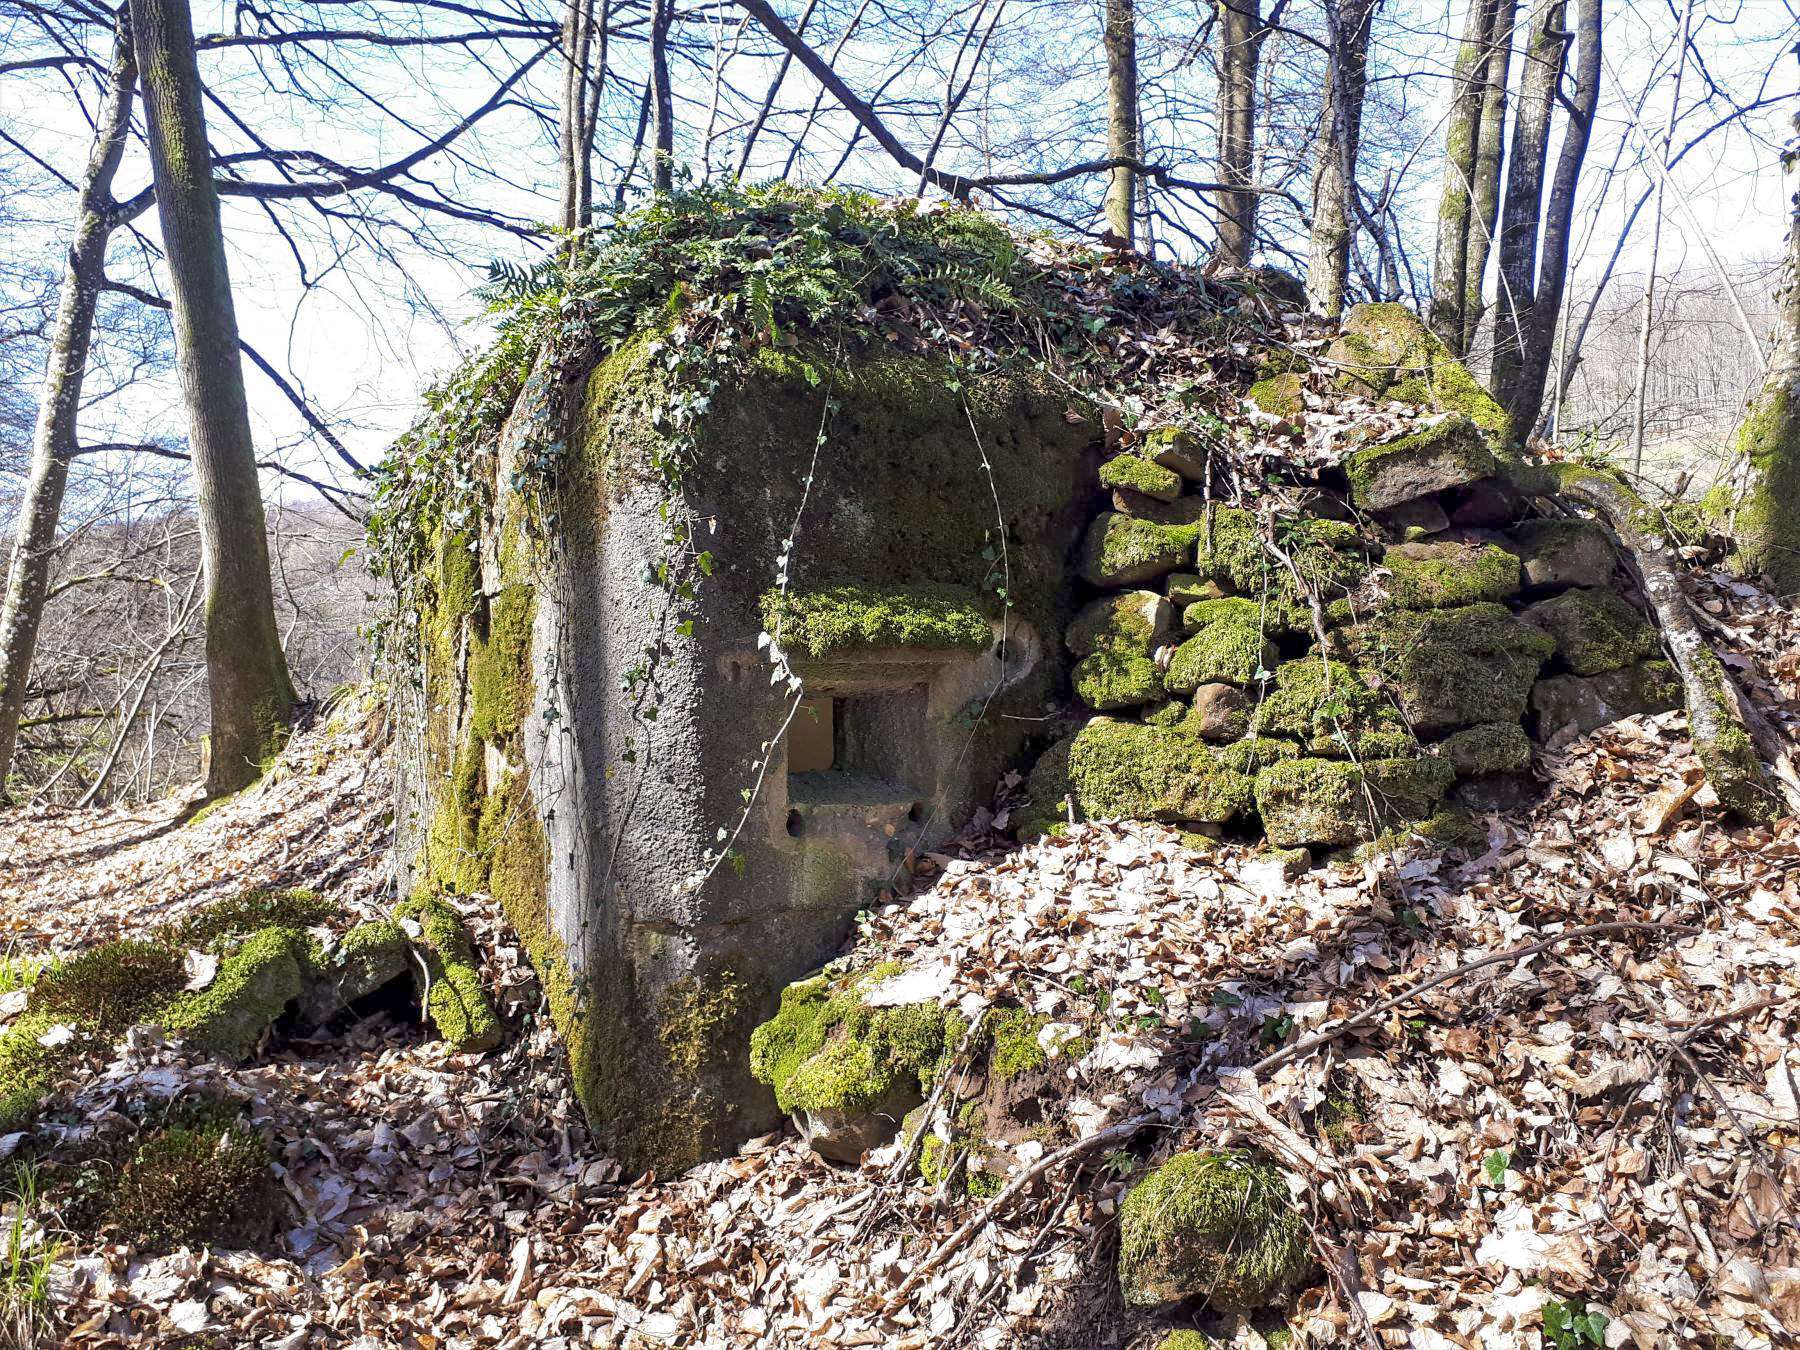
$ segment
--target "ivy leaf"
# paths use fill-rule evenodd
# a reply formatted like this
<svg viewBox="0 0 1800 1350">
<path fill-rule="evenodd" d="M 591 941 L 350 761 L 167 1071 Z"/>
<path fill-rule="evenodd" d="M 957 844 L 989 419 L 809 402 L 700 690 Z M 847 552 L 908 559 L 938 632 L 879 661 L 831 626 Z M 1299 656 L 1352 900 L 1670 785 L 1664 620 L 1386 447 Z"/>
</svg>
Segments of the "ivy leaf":
<svg viewBox="0 0 1800 1350">
<path fill-rule="evenodd" d="M 709 551 L 704 551 L 696 556 L 696 564 L 704 575 L 709 577 L 713 575 L 714 567 L 714 555 Z"/>
<path fill-rule="evenodd" d="M 1493 1150 L 1483 1162 L 1483 1169 L 1490 1185 L 1497 1187 L 1503 1186 L 1510 1159 L 1508 1153 L 1503 1150 Z"/>
</svg>

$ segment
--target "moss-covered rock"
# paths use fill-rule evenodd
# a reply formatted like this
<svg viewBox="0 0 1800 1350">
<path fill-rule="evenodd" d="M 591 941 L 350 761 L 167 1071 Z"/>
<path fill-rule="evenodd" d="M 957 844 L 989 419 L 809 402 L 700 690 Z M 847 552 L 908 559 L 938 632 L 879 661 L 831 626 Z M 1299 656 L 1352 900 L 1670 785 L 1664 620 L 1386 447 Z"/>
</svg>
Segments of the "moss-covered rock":
<svg viewBox="0 0 1800 1350">
<path fill-rule="evenodd" d="M 1222 765 L 1235 772 L 1253 776 L 1262 768 L 1268 765 L 1298 758 L 1303 754 L 1300 747 L 1293 741 L 1255 735 L 1251 735 L 1217 751 L 1217 758 Z"/>
<path fill-rule="evenodd" d="M 1097 717 L 1075 734 L 1068 746 L 1066 780 L 1081 814 L 1086 817 L 1221 823 L 1248 809 L 1251 803 L 1250 779 L 1223 766 L 1204 743 L 1181 728 L 1167 728 Z"/>
<path fill-rule="evenodd" d="M 1419 732 L 1447 731 L 1487 722 L 1520 721 L 1539 671 L 1555 646 L 1543 631 L 1521 622 L 1500 604 L 1484 603 L 1451 609 L 1390 612 L 1336 635 L 1343 653 L 1378 678 L 1399 707 L 1408 724 Z"/>
<path fill-rule="evenodd" d="M 1256 682 L 1259 674 L 1271 668 L 1277 659 L 1275 646 L 1261 632 L 1252 617 L 1226 617 L 1209 622 L 1175 648 L 1164 675 L 1164 683 L 1171 695 L 1190 696 L 1204 684 L 1222 683 L 1242 686 Z M 1202 603 L 1223 604 L 1230 602 L 1218 601 Z"/>
<path fill-rule="evenodd" d="M 1106 489 L 1129 489 L 1156 500 L 1172 502 L 1183 490 L 1183 478 L 1176 472 L 1134 453 L 1126 453 L 1113 457 L 1100 466 L 1099 481 Z"/>
<path fill-rule="evenodd" d="M 1351 762 L 1321 759 L 1298 759 L 1271 765 L 1258 772 L 1255 781 L 1256 804 L 1268 842 L 1281 847 L 1301 845 L 1330 847 L 1373 838 L 1394 824 L 1422 820 L 1432 816 L 1456 773 L 1446 761 L 1435 758 L 1396 758 Z"/>
<path fill-rule="evenodd" d="M 817 659 L 849 651 L 885 648 L 914 648 L 936 650 L 982 650 L 993 640 L 993 629 L 974 591 L 945 583 L 922 583 L 886 587 L 846 583 L 786 592 L 771 590 L 762 597 L 761 608 L 765 630 L 775 635 L 785 649 Z"/>
<path fill-rule="evenodd" d="M 1611 589 L 1576 587 L 1535 603 L 1522 610 L 1520 618 L 1548 633 L 1555 642 L 1554 663 L 1577 675 L 1597 675 L 1655 657 L 1661 647 L 1656 633 L 1630 603 Z"/>
<path fill-rule="evenodd" d="M 1384 566 L 1389 570 L 1388 597 L 1397 606 L 1410 609 L 1449 608 L 1487 601 L 1505 601 L 1518 593 L 1521 587 L 1521 567 L 1519 557 L 1493 544 L 1446 542 L 1405 543 L 1388 548 L 1383 558 Z"/>
<path fill-rule="evenodd" d="M 1201 577 L 1194 573 L 1175 573 L 1169 575 L 1165 583 L 1166 593 L 1172 605 L 1183 611 L 1187 606 L 1207 600 L 1222 598 L 1226 593 L 1224 587 L 1216 580 Z"/>
<path fill-rule="evenodd" d="M 157 1014 L 156 1021 L 172 1036 L 235 1064 L 251 1056 L 277 1019 L 303 995 L 310 944 L 303 930 L 276 927 L 260 930 L 222 960 L 212 982 L 204 989 L 182 996 Z"/>
<path fill-rule="evenodd" d="M 493 1048 L 501 1041 L 504 1028 L 482 984 L 472 945 L 458 913 L 440 897 L 418 894 L 395 909 L 396 922 L 416 924 L 420 931 L 414 942 L 426 961 L 431 984 L 425 998 L 426 1010 L 438 1032 L 459 1053 L 477 1053 Z"/>
<path fill-rule="evenodd" d="M 1470 484 L 1495 473 L 1497 464 L 1477 425 L 1465 416 L 1451 415 L 1430 426 L 1406 436 L 1346 455 L 1343 462 L 1357 507 L 1367 510 L 1385 510 L 1429 494 Z"/>
<path fill-rule="evenodd" d="M 1173 607 L 1169 599 L 1153 591 L 1134 590 L 1101 597 L 1083 607 L 1070 622 L 1065 634 L 1065 645 L 1076 656 L 1087 656 L 1103 650 L 1149 656 L 1169 636 L 1173 625 Z"/>
<path fill-rule="evenodd" d="M 1525 521 L 1512 529 L 1508 535 L 1521 558 L 1525 585 L 1532 590 L 1548 590 L 1572 587 L 1607 587 L 1615 565 L 1612 545 L 1603 527 L 1594 521 L 1579 519 Z"/>
<path fill-rule="evenodd" d="M 170 941 L 191 947 L 207 947 L 220 939 L 247 935 L 266 927 L 309 928 L 327 924 L 341 913 L 338 906 L 307 889 L 282 891 L 254 888 L 204 907 L 165 930 Z"/>
<path fill-rule="evenodd" d="M 1251 723 L 1257 736 L 1289 738 L 1310 754 L 1320 756 L 1391 757 L 1411 752 L 1415 742 L 1389 697 L 1371 685 L 1363 673 L 1343 662 L 1311 657 L 1282 663 L 1275 670 L 1274 687 L 1266 694 Z"/>
<path fill-rule="evenodd" d="M 1083 580 L 1103 588 L 1134 586 L 1156 579 L 1191 564 L 1198 527 L 1190 525 L 1164 525 L 1107 511 L 1093 521 L 1081 546 L 1078 569 Z"/>
<path fill-rule="evenodd" d="M 1196 567 L 1199 574 L 1213 579 L 1262 609 L 1264 627 L 1269 633 L 1304 632 L 1310 628 L 1310 611 L 1285 564 L 1264 547 L 1251 512 L 1233 507 L 1217 507 L 1198 533 Z M 1326 604 L 1352 593 L 1369 573 L 1368 546 L 1356 526 L 1346 521 L 1306 518 L 1286 521 L 1277 529 L 1278 541 L 1311 592 Z"/>
<path fill-rule="evenodd" d="M 114 1179 L 102 1211 L 102 1223 L 146 1256 L 186 1247 L 251 1248 L 271 1238 L 282 1209 L 281 1193 L 270 1168 L 269 1152 L 259 1136 L 234 1127 L 168 1127 L 147 1134 Z"/>
<path fill-rule="evenodd" d="M 1213 623 L 1226 620 L 1253 627 L 1260 627 L 1263 617 L 1264 607 L 1259 601 L 1239 596 L 1204 597 L 1185 605 L 1181 613 L 1181 631 L 1186 635 L 1192 635 Z"/>
<path fill-rule="evenodd" d="M 1143 705 L 1161 699 L 1165 690 L 1162 675 L 1149 657 L 1135 652 L 1104 650 L 1082 658 L 1071 671 L 1071 682 L 1076 693 L 1085 703 L 1099 711 L 1110 711 Z"/>
<path fill-rule="evenodd" d="M 1172 727 L 1180 725 L 1187 719 L 1190 709 L 1189 705 L 1179 700 L 1165 699 L 1144 710 L 1140 717 L 1146 724 L 1163 727 Z"/>
<path fill-rule="evenodd" d="M 1191 482 L 1202 482 L 1206 479 L 1208 459 L 1205 447 L 1190 433 L 1178 427 L 1162 427 L 1151 430 L 1145 437 L 1143 453 L 1155 463 L 1176 472 Z"/>
<path fill-rule="evenodd" d="M 403 927 L 388 919 L 356 925 L 319 963 L 302 997 L 300 1011 L 301 1024 L 310 1028 L 320 1027 L 346 1008 L 409 973 L 409 942 Z"/>
<path fill-rule="evenodd" d="M 1254 383 L 1246 394 L 1247 401 L 1260 411 L 1290 425 L 1297 425 L 1304 414 L 1304 377 L 1298 373 L 1284 373 L 1267 377 Z"/>
<path fill-rule="evenodd" d="M 905 1113 L 917 1105 L 962 1038 L 964 1026 L 959 1016 L 931 1004 L 870 1007 L 863 999 L 873 989 L 904 970 L 898 963 L 887 963 L 849 977 L 818 976 L 786 987 L 775 1016 L 754 1029 L 750 1041 L 750 1067 L 754 1077 L 773 1088 L 779 1109 L 796 1117 L 814 1148 L 826 1156 L 849 1162 L 893 1135 Z"/>
<path fill-rule="evenodd" d="M 1127 1305 L 1148 1309 L 1197 1298 L 1222 1311 L 1249 1310 L 1267 1305 L 1296 1283 L 1312 1265 L 1306 1229 L 1281 1173 L 1270 1164 L 1241 1151 L 1178 1153 L 1126 1193 L 1119 1210 L 1121 1290 Z"/>
<path fill-rule="evenodd" d="M 1496 441 L 1504 441 L 1509 434 L 1507 416 L 1494 400 L 1407 307 L 1385 302 L 1356 305 L 1345 318 L 1341 336 L 1328 351 L 1328 358 L 1340 365 L 1337 387 L 1377 398 L 1387 398 L 1465 415 Z"/>
<path fill-rule="evenodd" d="M 1448 736 L 1436 747 L 1437 753 L 1451 764 L 1458 777 L 1464 778 L 1498 774 L 1518 774 L 1530 770 L 1532 751 L 1531 743 L 1520 724 L 1513 722 L 1475 725 Z"/>
<path fill-rule="evenodd" d="M 1537 718 L 1537 730 L 1540 740 L 1556 743 L 1632 715 L 1667 711 L 1682 705 L 1682 687 L 1672 665 L 1664 660 L 1642 662 L 1594 676 L 1560 675 L 1538 680 L 1530 693 L 1531 706 Z"/>
</svg>

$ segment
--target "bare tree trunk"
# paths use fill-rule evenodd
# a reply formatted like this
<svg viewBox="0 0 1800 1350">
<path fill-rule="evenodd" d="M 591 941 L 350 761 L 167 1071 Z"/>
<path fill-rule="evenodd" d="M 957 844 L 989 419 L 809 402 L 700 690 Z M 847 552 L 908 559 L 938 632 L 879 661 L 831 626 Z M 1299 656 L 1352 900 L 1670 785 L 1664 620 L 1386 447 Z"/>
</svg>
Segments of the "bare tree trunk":
<svg viewBox="0 0 1800 1350">
<path fill-rule="evenodd" d="M 1231 186 L 1247 186 L 1257 180 L 1255 122 L 1257 70 L 1261 44 L 1260 0 L 1220 0 L 1220 54 L 1217 92 L 1219 133 L 1218 179 Z M 1255 193 L 1227 191 L 1217 198 L 1219 217 L 1216 260 L 1227 267 L 1248 268 L 1254 250 L 1258 197 Z"/>
<path fill-rule="evenodd" d="M 650 39 L 652 135 L 652 183 L 654 191 L 667 193 L 672 187 L 673 153 L 673 113 L 667 47 L 673 0 L 652 0 Z"/>
<path fill-rule="evenodd" d="M 1747 461 L 1751 472 L 1750 493 L 1737 519 L 1737 544 L 1741 563 L 1767 573 L 1778 591 L 1788 596 L 1800 592 L 1800 190 L 1793 197 L 1793 211 L 1778 299 L 1774 339 L 1762 385 L 1738 430 L 1737 448 Z M 1789 156 L 1783 166 L 1791 170 L 1800 162 L 1800 157 Z"/>
<path fill-rule="evenodd" d="M 1318 315 L 1333 319 L 1341 315 L 1349 270 L 1352 204 L 1366 77 L 1367 54 L 1373 15 L 1381 0 L 1327 0 L 1327 15 L 1332 41 L 1313 183 L 1313 213 L 1306 284 L 1310 309 Z"/>
<path fill-rule="evenodd" d="M 216 797 L 253 781 L 286 732 L 295 698 L 275 623 L 265 522 L 242 373 L 234 306 L 202 109 L 202 91 L 187 0 L 131 0 L 130 12 L 143 92 L 160 224 L 169 269 L 173 324 L 196 483 L 206 595 L 206 648 L 211 720 L 206 792 Z"/>
<path fill-rule="evenodd" d="M 603 5 L 596 23 L 595 0 L 566 0 L 562 40 L 564 65 L 559 114 L 559 158 L 561 173 L 561 206 L 559 222 L 563 229 L 572 233 L 586 226 L 592 218 L 592 162 L 599 100 L 607 59 L 607 25 L 610 20 L 610 0 Z"/>
<path fill-rule="evenodd" d="M 1454 355 L 1463 356 L 1464 307 L 1468 288 L 1468 261 L 1474 181 L 1485 88 L 1484 81 L 1498 0 L 1470 0 L 1462 40 L 1454 65 L 1452 105 L 1446 125 L 1443 180 L 1439 202 L 1429 325 Z"/>
<path fill-rule="evenodd" d="M 1507 328 L 1506 336 L 1520 338 L 1517 347 L 1504 348 L 1496 341 L 1494 394 L 1509 416 L 1513 438 L 1522 442 L 1537 425 L 1553 350 L 1554 333 L 1566 279 L 1575 198 L 1597 105 L 1601 70 L 1601 0 L 1576 0 L 1576 32 L 1562 35 L 1565 57 L 1569 38 L 1578 44 L 1579 59 L 1561 148 L 1550 188 L 1534 279 L 1526 259 L 1524 290 L 1514 292 L 1516 327 Z M 1501 352 L 1507 352 L 1506 380 L 1502 381 Z"/>
<path fill-rule="evenodd" d="M 110 235 L 115 225 L 112 185 L 128 133 L 136 70 L 128 24 L 121 15 L 107 77 L 107 89 L 79 197 L 71 245 L 67 255 L 33 439 L 31 468 L 12 550 L 4 599 L 0 604 L 0 800 L 4 798 L 45 602 L 69 467 L 77 451 L 77 431 L 83 382 Z"/>
<path fill-rule="evenodd" d="M 1485 313 L 1483 293 L 1486 270 L 1499 217 L 1501 168 L 1504 156 L 1507 94 L 1518 0 L 1498 0 L 1482 73 L 1483 91 L 1472 184 L 1472 208 L 1466 258 L 1466 285 L 1462 306 L 1464 328 L 1459 349 L 1465 354 L 1473 348 L 1479 324 Z"/>
<path fill-rule="evenodd" d="M 1562 31 L 1566 0 L 1535 0 L 1514 126 L 1499 243 L 1499 273 L 1490 388 L 1495 398 L 1510 413 L 1524 377 L 1523 363 L 1530 338 L 1545 171 L 1555 95 L 1567 49 L 1567 34 Z"/>
<path fill-rule="evenodd" d="M 1106 0 L 1103 40 L 1108 74 L 1108 156 L 1142 161 L 1139 122 L 1137 67 L 1133 0 Z M 1107 227 L 1127 248 L 1133 243 L 1136 175 L 1131 168 L 1117 167 L 1111 171 L 1105 205 Z"/>
</svg>

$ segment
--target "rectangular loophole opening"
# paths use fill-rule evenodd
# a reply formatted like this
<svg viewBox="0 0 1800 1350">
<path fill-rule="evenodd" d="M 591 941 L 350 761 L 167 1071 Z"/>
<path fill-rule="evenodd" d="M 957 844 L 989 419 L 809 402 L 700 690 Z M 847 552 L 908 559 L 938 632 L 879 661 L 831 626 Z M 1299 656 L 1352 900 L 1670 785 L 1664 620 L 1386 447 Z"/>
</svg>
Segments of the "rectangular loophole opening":
<svg viewBox="0 0 1800 1350">
<path fill-rule="evenodd" d="M 840 694 L 814 694 L 803 701 L 786 735 L 789 802 L 797 807 L 866 805 L 908 816 L 920 796 L 917 784 L 930 781 L 929 765 L 922 760 L 929 693 L 924 685 Z"/>
</svg>

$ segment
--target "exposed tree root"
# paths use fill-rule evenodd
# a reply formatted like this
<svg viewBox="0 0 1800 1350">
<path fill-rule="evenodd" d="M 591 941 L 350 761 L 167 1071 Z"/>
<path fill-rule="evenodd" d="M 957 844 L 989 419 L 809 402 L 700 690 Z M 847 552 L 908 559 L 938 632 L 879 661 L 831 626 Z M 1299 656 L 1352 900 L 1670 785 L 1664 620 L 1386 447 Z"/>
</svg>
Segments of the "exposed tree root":
<svg viewBox="0 0 1800 1350">
<path fill-rule="evenodd" d="M 1800 813 L 1800 791 L 1764 770 L 1763 757 L 1779 762 L 1779 746 L 1758 744 L 1773 735 L 1762 719 L 1757 718 L 1698 626 L 1679 579 L 1678 568 L 1658 515 L 1634 490 L 1607 473 L 1566 461 L 1537 466 L 1513 465 L 1509 474 L 1518 488 L 1534 496 L 1559 498 L 1594 511 L 1632 558 L 1684 688 L 1694 749 L 1722 806 L 1744 821 L 1766 824 L 1789 812 Z"/>
</svg>

